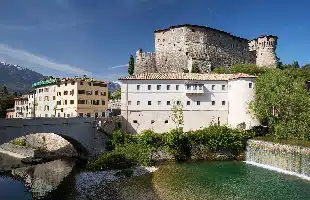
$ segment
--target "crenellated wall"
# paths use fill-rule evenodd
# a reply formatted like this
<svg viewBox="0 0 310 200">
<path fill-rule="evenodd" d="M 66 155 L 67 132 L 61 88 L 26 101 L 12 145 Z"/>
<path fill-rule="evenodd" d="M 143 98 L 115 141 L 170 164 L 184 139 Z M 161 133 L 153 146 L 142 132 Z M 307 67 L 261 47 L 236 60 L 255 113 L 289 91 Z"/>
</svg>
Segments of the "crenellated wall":
<svg viewBox="0 0 310 200">
<path fill-rule="evenodd" d="M 260 66 L 275 67 L 277 59 L 275 52 L 277 41 L 277 36 L 262 36 L 252 41 L 232 35 L 226 32 L 207 27 L 192 25 L 181 25 L 155 31 L 155 53 L 144 54 L 140 48 L 136 54 L 136 62 L 135 73 L 138 74 L 144 72 L 183 72 L 185 69 L 191 71 L 193 64 L 197 65 L 202 72 L 210 72 L 211 68 L 226 67 L 235 64 L 256 64 Z"/>
<path fill-rule="evenodd" d="M 143 52 L 142 49 L 139 49 L 136 53 L 136 59 L 135 70 L 135 74 L 137 74 L 147 72 L 157 72 L 156 65 L 155 59 L 156 55 L 155 53 L 147 52 Z"/>
</svg>

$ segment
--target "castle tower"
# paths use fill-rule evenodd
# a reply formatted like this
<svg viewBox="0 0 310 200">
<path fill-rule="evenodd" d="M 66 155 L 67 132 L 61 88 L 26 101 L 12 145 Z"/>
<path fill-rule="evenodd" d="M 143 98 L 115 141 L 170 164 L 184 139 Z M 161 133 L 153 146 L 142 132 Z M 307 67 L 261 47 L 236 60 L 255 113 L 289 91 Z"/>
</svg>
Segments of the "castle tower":
<svg viewBox="0 0 310 200">
<path fill-rule="evenodd" d="M 277 40 L 278 38 L 277 36 L 267 35 L 263 35 L 254 40 L 250 41 L 249 46 L 249 50 L 252 51 L 256 51 L 256 65 L 266 67 L 275 68 L 277 65 L 277 59 L 275 51 L 276 51 Z"/>
</svg>

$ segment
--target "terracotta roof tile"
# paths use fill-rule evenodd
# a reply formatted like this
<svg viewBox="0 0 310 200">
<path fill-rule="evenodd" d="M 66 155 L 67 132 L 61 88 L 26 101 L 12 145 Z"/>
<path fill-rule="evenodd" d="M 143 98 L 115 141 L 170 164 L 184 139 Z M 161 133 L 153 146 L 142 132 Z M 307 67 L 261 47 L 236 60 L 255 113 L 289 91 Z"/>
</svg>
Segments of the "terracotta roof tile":
<svg viewBox="0 0 310 200">
<path fill-rule="evenodd" d="M 236 74 L 225 74 L 207 73 L 203 74 L 193 73 L 143 73 L 141 74 L 133 75 L 120 78 L 119 80 L 228 80 L 240 78 L 255 78 L 256 76 L 251 75 L 242 73 Z"/>
</svg>

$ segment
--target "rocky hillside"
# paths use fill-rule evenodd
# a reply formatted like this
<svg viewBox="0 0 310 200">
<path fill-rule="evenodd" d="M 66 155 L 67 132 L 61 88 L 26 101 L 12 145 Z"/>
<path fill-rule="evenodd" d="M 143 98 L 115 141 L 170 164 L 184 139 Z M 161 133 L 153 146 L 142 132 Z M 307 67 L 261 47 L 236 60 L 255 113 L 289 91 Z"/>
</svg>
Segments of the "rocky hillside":
<svg viewBox="0 0 310 200">
<path fill-rule="evenodd" d="M 109 85 L 108 84 L 108 88 L 109 92 L 113 92 L 120 88 L 121 86 L 119 82 L 115 81 L 111 81 Z"/>
<path fill-rule="evenodd" d="M 45 77 L 41 74 L 23 67 L 2 62 L 0 62 L 0 86 L 6 85 L 7 88 L 9 92 L 20 92 L 22 93 L 31 90 L 31 84 L 38 81 L 42 78 Z"/>
</svg>

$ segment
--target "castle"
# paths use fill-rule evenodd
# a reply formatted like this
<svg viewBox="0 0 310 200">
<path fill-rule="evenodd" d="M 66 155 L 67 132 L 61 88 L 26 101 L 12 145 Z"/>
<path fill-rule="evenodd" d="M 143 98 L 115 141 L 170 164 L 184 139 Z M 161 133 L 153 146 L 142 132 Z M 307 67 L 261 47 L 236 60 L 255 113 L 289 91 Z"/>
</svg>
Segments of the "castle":
<svg viewBox="0 0 310 200">
<path fill-rule="evenodd" d="M 136 53 L 135 75 L 136 74 L 147 72 L 178 72 L 191 71 L 193 65 L 197 65 L 201 72 L 210 72 L 213 68 L 222 67 L 228 67 L 234 64 L 255 64 L 259 66 L 270 67 L 276 67 L 277 61 L 278 59 L 275 53 L 278 37 L 271 35 L 262 35 L 256 39 L 250 40 L 235 36 L 229 33 L 208 27 L 202 26 L 185 24 L 185 25 L 172 26 L 166 29 L 155 30 L 155 52 L 151 53 L 146 53 L 139 49 Z"/>
</svg>

